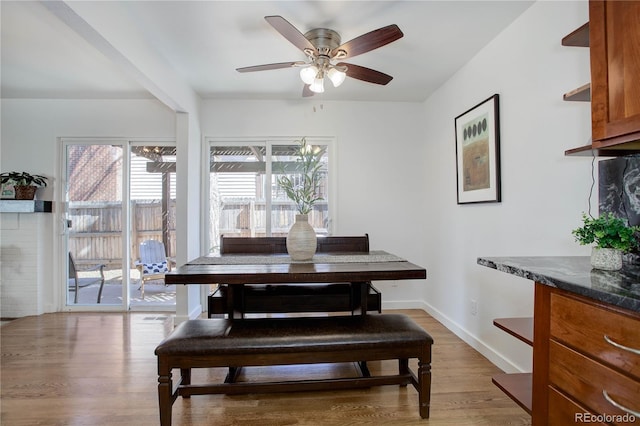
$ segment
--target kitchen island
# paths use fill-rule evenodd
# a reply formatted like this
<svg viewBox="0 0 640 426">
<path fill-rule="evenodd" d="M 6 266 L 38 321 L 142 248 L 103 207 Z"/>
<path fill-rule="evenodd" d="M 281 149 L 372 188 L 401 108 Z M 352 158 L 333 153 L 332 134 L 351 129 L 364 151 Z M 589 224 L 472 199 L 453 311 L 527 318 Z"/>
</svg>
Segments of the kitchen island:
<svg viewBox="0 0 640 426">
<path fill-rule="evenodd" d="M 625 264 L 623 271 L 613 272 L 592 270 L 588 257 L 480 257 L 477 264 L 535 281 L 534 318 L 506 318 L 494 320 L 495 325 L 533 347 L 533 373 L 499 375 L 493 378 L 494 383 L 532 414 L 532 425 L 579 424 L 587 422 L 599 424 L 640 424 L 640 307 L 640 265 Z"/>
</svg>

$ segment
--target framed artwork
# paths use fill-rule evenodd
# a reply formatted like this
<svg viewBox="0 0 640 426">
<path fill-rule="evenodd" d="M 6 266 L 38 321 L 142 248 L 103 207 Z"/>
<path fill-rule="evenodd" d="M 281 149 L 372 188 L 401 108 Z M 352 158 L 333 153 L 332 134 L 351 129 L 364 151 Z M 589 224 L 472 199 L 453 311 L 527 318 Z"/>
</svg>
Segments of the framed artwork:
<svg viewBox="0 0 640 426">
<path fill-rule="evenodd" d="M 501 202 L 499 115 L 499 95 L 495 94 L 455 118 L 456 148 L 457 194 L 457 204 L 496 202 Z"/>
</svg>

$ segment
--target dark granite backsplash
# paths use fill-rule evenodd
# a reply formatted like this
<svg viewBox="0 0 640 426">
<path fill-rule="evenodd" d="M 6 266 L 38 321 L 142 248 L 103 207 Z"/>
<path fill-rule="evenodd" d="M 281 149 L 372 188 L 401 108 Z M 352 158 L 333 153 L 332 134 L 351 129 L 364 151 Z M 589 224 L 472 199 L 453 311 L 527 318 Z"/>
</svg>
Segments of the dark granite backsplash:
<svg viewBox="0 0 640 426">
<path fill-rule="evenodd" d="M 630 225 L 640 225 L 640 155 L 631 155 L 633 156 L 620 157 L 612 159 L 600 161 L 598 164 L 599 178 L 599 210 L 600 214 L 610 212 L 619 217 L 624 218 L 628 221 Z M 640 263 L 640 250 L 626 256 L 625 260 L 634 263 Z"/>
</svg>

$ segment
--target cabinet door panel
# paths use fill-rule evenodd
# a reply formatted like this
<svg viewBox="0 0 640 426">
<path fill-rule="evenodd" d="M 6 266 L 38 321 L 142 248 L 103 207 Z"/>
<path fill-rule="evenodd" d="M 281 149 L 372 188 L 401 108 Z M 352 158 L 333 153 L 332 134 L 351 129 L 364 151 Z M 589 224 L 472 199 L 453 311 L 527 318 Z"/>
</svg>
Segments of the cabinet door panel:
<svg viewBox="0 0 640 426">
<path fill-rule="evenodd" d="M 611 143 L 636 140 L 640 139 L 640 87 L 637 83 L 640 79 L 640 1 L 590 1 L 590 45 L 592 84 L 592 126 L 594 146 L 606 146 Z M 611 137 L 615 140 L 608 141 Z"/>
</svg>

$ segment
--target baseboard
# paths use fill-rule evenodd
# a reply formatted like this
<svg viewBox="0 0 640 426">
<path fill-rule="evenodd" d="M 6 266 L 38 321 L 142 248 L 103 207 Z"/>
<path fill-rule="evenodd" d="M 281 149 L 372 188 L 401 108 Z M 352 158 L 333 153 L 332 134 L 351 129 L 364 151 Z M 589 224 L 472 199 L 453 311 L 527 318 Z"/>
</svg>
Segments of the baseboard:
<svg viewBox="0 0 640 426">
<path fill-rule="evenodd" d="M 470 346 L 476 350 L 500 369 L 508 373 L 515 373 L 528 372 L 520 368 L 484 342 L 477 338 L 450 318 L 429 304 L 421 301 L 396 301 L 388 302 L 383 302 L 383 310 L 388 309 L 420 309 L 426 312 L 434 318 Z"/>
<path fill-rule="evenodd" d="M 419 309 L 424 310 L 424 303 L 419 301 L 386 301 L 385 302 L 383 298 L 382 305 L 382 310 L 405 309 Z"/>
</svg>

